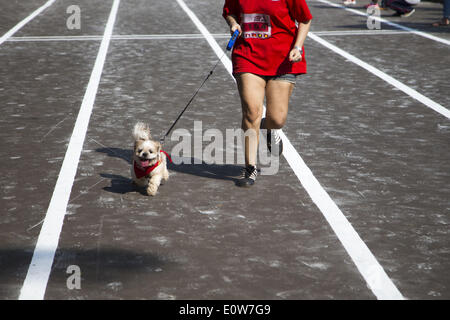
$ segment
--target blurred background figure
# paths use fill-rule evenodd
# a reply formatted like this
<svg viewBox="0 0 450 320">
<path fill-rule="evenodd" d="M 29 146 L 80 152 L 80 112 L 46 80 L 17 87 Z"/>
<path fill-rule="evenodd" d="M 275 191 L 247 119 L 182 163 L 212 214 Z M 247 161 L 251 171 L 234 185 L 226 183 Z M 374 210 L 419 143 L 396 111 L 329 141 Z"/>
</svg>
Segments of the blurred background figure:
<svg viewBox="0 0 450 320">
<path fill-rule="evenodd" d="M 364 6 L 366 9 L 373 6 L 378 7 L 379 7 L 378 2 L 378 0 L 372 0 L 370 3 Z"/>
<path fill-rule="evenodd" d="M 385 3 L 385 7 L 389 8 L 395 11 L 397 11 L 392 16 L 403 17 L 405 18 L 411 16 L 415 11 L 414 6 L 420 3 L 420 0 L 385 0 L 384 5 Z"/>
<path fill-rule="evenodd" d="M 378 0 L 372 0 L 370 3 L 364 6 L 366 9 L 372 6 L 374 6 L 378 7 Z M 356 0 L 344 0 L 343 3 L 343 5 L 354 5 L 356 4 Z"/>
<path fill-rule="evenodd" d="M 450 0 L 444 0 L 443 17 L 442 19 L 432 24 L 434 27 L 445 26 L 449 26 L 450 24 Z"/>
</svg>

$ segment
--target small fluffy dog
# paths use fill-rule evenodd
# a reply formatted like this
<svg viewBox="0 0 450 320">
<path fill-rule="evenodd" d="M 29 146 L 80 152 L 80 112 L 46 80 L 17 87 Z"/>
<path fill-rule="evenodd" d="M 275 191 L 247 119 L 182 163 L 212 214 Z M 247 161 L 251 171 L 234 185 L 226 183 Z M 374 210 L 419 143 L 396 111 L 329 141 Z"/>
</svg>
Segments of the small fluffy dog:
<svg viewBox="0 0 450 320">
<path fill-rule="evenodd" d="M 147 194 L 153 196 L 156 194 L 162 179 L 167 180 L 169 176 L 169 173 L 167 169 L 167 154 L 161 150 L 161 145 L 159 142 L 152 140 L 149 127 L 145 124 L 140 122 L 135 125 L 133 130 L 134 144 L 133 164 L 131 170 L 131 175 L 135 184 L 141 187 L 145 187 Z"/>
</svg>

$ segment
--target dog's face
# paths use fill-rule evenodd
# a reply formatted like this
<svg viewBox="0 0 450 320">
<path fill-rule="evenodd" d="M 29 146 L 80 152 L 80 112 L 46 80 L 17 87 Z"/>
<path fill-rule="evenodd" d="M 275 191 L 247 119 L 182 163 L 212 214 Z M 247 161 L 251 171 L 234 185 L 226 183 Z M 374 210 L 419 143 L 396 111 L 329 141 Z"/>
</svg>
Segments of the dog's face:
<svg viewBox="0 0 450 320">
<path fill-rule="evenodd" d="M 136 140 L 134 146 L 134 160 L 142 167 L 147 167 L 155 164 L 159 160 L 159 156 L 161 148 L 161 143 L 150 140 Z"/>
</svg>

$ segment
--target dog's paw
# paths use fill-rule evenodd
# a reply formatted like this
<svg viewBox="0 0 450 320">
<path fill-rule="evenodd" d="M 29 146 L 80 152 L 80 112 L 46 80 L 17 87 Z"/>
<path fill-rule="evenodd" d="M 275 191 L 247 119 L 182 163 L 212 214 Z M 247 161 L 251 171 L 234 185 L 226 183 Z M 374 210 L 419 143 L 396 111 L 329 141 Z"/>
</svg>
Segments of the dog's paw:
<svg viewBox="0 0 450 320">
<path fill-rule="evenodd" d="M 157 186 L 153 184 L 149 184 L 147 188 L 147 194 L 150 196 L 155 196 L 157 192 L 158 186 Z"/>
</svg>

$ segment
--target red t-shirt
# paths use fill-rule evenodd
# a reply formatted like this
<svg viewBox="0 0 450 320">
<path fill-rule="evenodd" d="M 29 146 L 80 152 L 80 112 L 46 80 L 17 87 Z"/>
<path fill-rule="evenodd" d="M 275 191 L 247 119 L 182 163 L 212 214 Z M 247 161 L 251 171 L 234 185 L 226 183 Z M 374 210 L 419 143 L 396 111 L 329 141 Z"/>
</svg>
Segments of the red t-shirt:
<svg viewBox="0 0 450 320">
<path fill-rule="evenodd" d="M 225 0 L 223 11 L 223 17 L 230 15 L 235 16 L 242 29 L 243 35 L 236 40 L 232 55 L 233 74 L 248 72 L 268 76 L 280 75 L 288 73 L 297 74 L 306 73 L 306 61 L 303 53 L 302 62 L 289 62 L 289 54 L 294 45 L 298 29 L 294 21 L 305 23 L 313 19 L 305 0 Z"/>
</svg>

